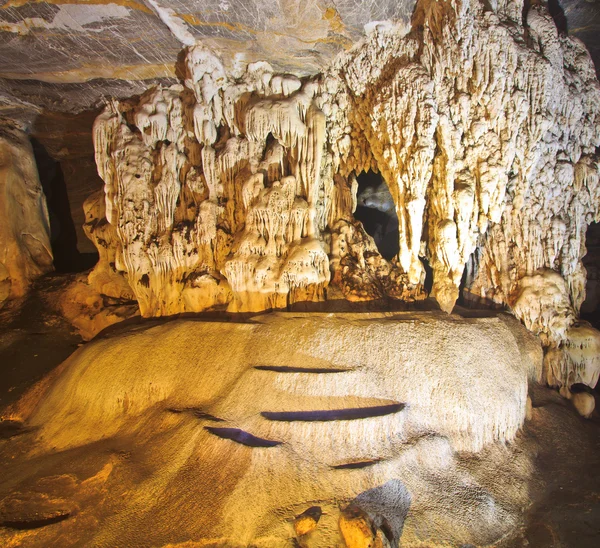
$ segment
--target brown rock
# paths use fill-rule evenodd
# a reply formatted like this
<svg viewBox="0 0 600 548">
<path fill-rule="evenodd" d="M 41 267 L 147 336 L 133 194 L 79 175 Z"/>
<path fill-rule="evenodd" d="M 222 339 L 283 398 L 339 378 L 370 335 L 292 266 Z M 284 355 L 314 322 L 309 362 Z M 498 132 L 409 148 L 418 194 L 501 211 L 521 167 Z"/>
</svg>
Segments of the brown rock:
<svg viewBox="0 0 600 548">
<path fill-rule="evenodd" d="M 358 506 L 351 504 L 341 512 L 339 523 L 339 527 L 347 548 L 376 548 L 377 533 L 368 515 Z"/>
<path fill-rule="evenodd" d="M 322 509 L 318 506 L 312 506 L 304 512 L 296 517 L 294 521 L 294 526 L 295 532 L 298 537 L 305 535 L 315 530 L 322 514 Z"/>
</svg>

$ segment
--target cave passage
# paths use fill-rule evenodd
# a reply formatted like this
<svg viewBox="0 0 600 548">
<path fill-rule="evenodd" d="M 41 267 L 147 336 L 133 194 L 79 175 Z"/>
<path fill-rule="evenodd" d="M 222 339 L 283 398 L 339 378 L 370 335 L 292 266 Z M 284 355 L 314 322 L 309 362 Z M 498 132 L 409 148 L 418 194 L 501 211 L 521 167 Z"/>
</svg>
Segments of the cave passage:
<svg viewBox="0 0 600 548">
<path fill-rule="evenodd" d="M 586 234 L 585 243 L 587 252 L 582 261 L 585 268 L 587 281 L 586 286 L 586 298 L 581 307 L 581 317 L 591 323 L 597 328 L 600 326 L 600 223 L 591 223 L 588 227 Z"/>
<path fill-rule="evenodd" d="M 395 210 L 395 206 L 387 185 L 380 174 L 370 171 L 360 173 L 357 177 L 358 184 L 357 199 L 357 206 L 354 217 L 362 223 L 365 230 L 374 240 L 379 252 L 386 260 L 390 260 L 399 253 L 399 243 L 398 220 Z"/>
<path fill-rule="evenodd" d="M 60 273 L 85 271 L 96 264 L 98 257 L 98 253 L 79 253 L 77 246 L 77 236 L 75 226 L 71 214 L 67 189 L 61 165 L 48 152 L 41 142 L 33 137 L 29 137 L 32 147 L 41 185 L 45 195 L 49 214 L 51 243 L 55 269 Z"/>
</svg>

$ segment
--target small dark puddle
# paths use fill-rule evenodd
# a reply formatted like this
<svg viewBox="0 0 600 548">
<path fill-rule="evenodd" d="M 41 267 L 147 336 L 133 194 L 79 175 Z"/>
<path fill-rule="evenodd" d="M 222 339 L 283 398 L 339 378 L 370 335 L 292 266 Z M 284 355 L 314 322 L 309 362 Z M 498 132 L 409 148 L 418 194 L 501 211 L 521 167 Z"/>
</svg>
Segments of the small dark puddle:
<svg viewBox="0 0 600 548">
<path fill-rule="evenodd" d="M 189 413 L 198 419 L 202 419 L 217 422 L 225 422 L 225 420 L 205 412 L 198 408 L 167 408 L 166 410 L 171 413 L 178 414 L 185 413 Z"/>
<path fill-rule="evenodd" d="M 401 411 L 406 405 L 402 403 L 395 403 L 386 405 L 357 408 L 347 408 L 331 410 L 296 411 L 284 412 L 262 412 L 261 415 L 267 419 L 277 421 L 322 421 L 351 420 L 382 416 L 395 413 Z"/>
<path fill-rule="evenodd" d="M 39 528 L 61 522 L 67 519 L 71 514 L 67 512 L 52 516 L 43 518 L 38 518 L 18 520 L 8 520 L 0 522 L 0 527 L 5 527 L 20 530 L 26 530 Z"/>
<path fill-rule="evenodd" d="M 249 447 L 274 447 L 282 444 L 282 442 L 278 441 L 269 440 L 257 437 L 240 429 L 234 428 L 205 427 L 209 432 L 221 438 L 228 439 Z"/>
<path fill-rule="evenodd" d="M 365 460 L 345 463 L 337 465 L 332 466 L 333 469 L 359 469 L 371 466 L 381 461 L 381 459 L 374 459 L 370 460 Z"/>
<path fill-rule="evenodd" d="M 307 367 L 285 366 L 276 366 L 261 365 L 253 367 L 254 369 L 266 371 L 270 371 L 282 373 L 311 373 L 316 374 L 337 373 L 341 373 L 350 371 L 349 369 L 337 368 L 313 368 Z"/>
</svg>

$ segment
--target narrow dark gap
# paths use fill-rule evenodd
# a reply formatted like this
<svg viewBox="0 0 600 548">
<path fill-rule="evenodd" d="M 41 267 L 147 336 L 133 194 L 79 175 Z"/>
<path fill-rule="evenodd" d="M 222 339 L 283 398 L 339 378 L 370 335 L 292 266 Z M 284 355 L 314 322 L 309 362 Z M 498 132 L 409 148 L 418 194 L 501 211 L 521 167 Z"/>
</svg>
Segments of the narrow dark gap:
<svg viewBox="0 0 600 548">
<path fill-rule="evenodd" d="M 70 517 L 70 513 L 61 513 L 59 514 L 47 517 L 38 517 L 30 519 L 16 520 L 8 520 L 0 522 L 0 527 L 5 527 L 18 530 L 28 530 L 48 526 L 65 520 Z"/>
<path fill-rule="evenodd" d="M 390 260 L 398 254 L 399 247 L 398 219 L 395 210 L 395 206 L 387 185 L 380 174 L 370 171 L 360 173 L 357 177 L 358 186 L 357 197 L 357 206 L 354 217 L 361 222 L 366 232 L 373 238 L 380 253 L 386 260 Z"/>
<path fill-rule="evenodd" d="M 428 260 L 425 258 L 421 258 L 422 263 L 425 271 L 425 279 L 423 287 L 425 291 L 429 296 L 433 287 L 433 270 L 430 265 Z"/>
<path fill-rule="evenodd" d="M 456 305 L 462 306 L 469 307 L 471 303 L 465 294 L 465 289 L 468 289 L 467 284 L 469 273 L 470 264 L 471 260 L 465 266 L 461 279 L 459 287 L 458 299 Z"/>
<path fill-rule="evenodd" d="M 240 429 L 234 428 L 205 427 L 206 430 L 219 437 L 224 439 L 228 439 L 249 447 L 272 447 L 283 444 L 281 442 L 260 438 L 253 435 Z"/>
<path fill-rule="evenodd" d="M 333 469 L 360 469 L 368 467 L 378 463 L 382 460 L 377 458 L 377 459 L 366 460 L 350 462 L 332 466 Z"/>
<path fill-rule="evenodd" d="M 564 34 L 568 34 L 568 22 L 564 10 L 560 4 L 559 0 L 548 0 L 548 9 L 550 14 L 553 19 L 558 31 Z"/>
<path fill-rule="evenodd" d="M 597 329 L 600 329 L 600 223 L 591 223 L 588 227 L 586 234 L 585 241 L 587 252 L 582 261 L 586 271 L 586 297 L 581 307 L 580 314 L 580 318 L 588 322 Z M 571 388 L 573 392 L 581 391 L 579 385 L 573 385 Z M 600 381 L 593 390 L 600 394 Z"/>
<path fill-rule="evenodd" d="M 350 371 L 349 369 L 335 368 L 313 368 L 307 367 L 285 366 L 275 366 L 259 365 L 254 367 L 254 369 L 264 371 L 269 371 L 281 373 L 301 373 L 318 374 L 337 373 L 341 373 Z"/>
<path fill-rule="evenodd" d="M 574 394 L 581 393 L 593 393 L 594 389 L 589 386 L 582 383 L 575 383 L 569 387 L 570 392 Z"/>
<path fill-rule="evenodd" d="M 42 188 L 45 194 L 50 222 L 51 242 L 55 268 L 57 272 L 63 273 L 84 271 L 92 267 L 97 261 L 99 255 L 92 253 L 81 254 L 77 247 L 77 238 L 75 226 L 71 215 L 70 206 L 64 176 L 60 163 L 53 159 L 42 144 L 32 136 L 30 139 Z"/>
<path fill-rule="evenodd" d="M 383 416 L 399 412 L 406 406 L 402 403 L 395 403 L 393 404 L 356 408 L 347 408 L 328 410 L 293 411 L 277 412 L 262 412 L 261 415 L 268 420 L 289 422 L 294 421 L 321 421 L 352 420 Z"/>
<path fill-rule="evenodd" d="M 266 141 L 265 150 L 269 150 L 270 146 L 274 143 L 278 141 L 277 140 L 270 131 L 267 136 Z"/>
<path fill-rule="evenodd" d="M 582 261 L 585 268 L 587 281 L 586 286 L 586 298 L 582 305 L 580 314 L 581 318 L 589 322 L 596 328 L 600 328 L 600 223 L 591 223 L 587 229 L 585 243 L 587 252 Z"/>
</svg>

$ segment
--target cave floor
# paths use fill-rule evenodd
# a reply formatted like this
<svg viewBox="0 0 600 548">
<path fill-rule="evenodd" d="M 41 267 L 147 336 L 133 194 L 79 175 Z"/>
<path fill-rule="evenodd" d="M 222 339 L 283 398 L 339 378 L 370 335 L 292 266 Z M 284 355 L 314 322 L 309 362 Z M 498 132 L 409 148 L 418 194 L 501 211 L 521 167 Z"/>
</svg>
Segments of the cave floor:
<svg viewBox="0 0 600 548">
<path fill-rule="evenodd" d="M 527 421 L 520 435 L 530 441 L 535 449 L 535 492 L 531 493 L 532 505 L 524 510 L 526 526 L 514 537 L 499 544 L 502 548 L 517 548 L 523 546 L 538 548 L 594 548 L 600 545 L 600 415 L 597 409 L 588 421 L 580 417 L 568 401 L 561 398 L 557 392 L 544 387 L 534 386 L 531 391 L 533 411 L 531 420 Z M 48 275 L 37 282 L 26 298 L 8 303 L 0 312 L 0 419 L 4 409 L 15 401 L 85 342 L 57 312 L 52 304 L 52 294 L 71 282 L 71 276 Z M 467 311 L 464 315 L 477 315 L 477 311 Z"/>
<path fill-rule="evenodd" d="M 597 410 L 588 421 L 578 415 L 569 402 L 560 397 L 557 392 L 544 387 L 535 387 L 532 391 L 533 411 L 532 419 L 525 424 L 523 434 L 537 441 L 536 472 L 540 480 L 540 490 L 533 495 L 534 502 L 527 513 L 527 529 L 523 532 L 522 543 L 516 542 L 509 546 L 584 548 L 600 547 L 600 418 Z"/>
<path fill-rule="evenodd" d="M 30 387 L 42 378 L 71 354 L 83 343 L 83 339 L 76 332 L 56 311 L 52 305 L 52 295 L 72 281 L 73 275 L 50 274 L 35 282 L 31 291 L 25 298 L 9 301 L 0 310 L 0 410 L 14 402 Z"/>
</svg>

